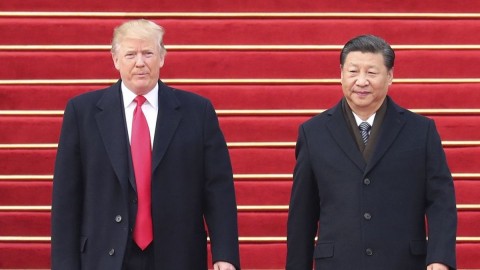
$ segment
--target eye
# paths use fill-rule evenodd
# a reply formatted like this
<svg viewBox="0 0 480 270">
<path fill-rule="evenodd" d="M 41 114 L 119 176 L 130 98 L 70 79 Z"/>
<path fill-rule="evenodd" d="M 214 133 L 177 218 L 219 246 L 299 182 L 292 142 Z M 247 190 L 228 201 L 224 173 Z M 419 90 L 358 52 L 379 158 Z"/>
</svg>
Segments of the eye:
<svg viewBox="0 0 480 270">
<path fill-rule="evenodd" d="M 129 59 L 133 59 L 135 56 L 135 54 L 133 53 L 126 53 L 125 56 L 125 58 Z"/>
<path fill-rule="evenodd" d="M 154 53 L 149 51 L 150 52 L 146 52 L 143 54 L 147 57 L 153 57 Z"/>
</svg>

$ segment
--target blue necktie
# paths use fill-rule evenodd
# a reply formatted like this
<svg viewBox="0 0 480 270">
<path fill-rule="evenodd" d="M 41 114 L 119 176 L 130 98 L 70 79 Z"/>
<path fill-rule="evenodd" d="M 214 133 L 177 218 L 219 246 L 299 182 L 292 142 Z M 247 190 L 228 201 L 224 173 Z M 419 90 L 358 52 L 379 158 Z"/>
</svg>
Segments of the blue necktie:
<svg viewBox="0 0 480 270">
<path fill-rule="evenodd" d="M 359 126 L 360 131 L 362 139 L 365 145 L 367 143 L 369 136 L 369 132 L 371 128 L 370 124 L 367 122 L 362 122 Z"/>
</svg>

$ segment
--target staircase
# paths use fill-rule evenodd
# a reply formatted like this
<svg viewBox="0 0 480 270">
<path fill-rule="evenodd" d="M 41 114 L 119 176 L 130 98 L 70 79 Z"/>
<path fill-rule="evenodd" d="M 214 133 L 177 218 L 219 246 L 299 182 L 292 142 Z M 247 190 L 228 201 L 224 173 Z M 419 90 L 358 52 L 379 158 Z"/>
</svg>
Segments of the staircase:
<svg viewBox="0 0 480 270">
<path fill-rule="evenodd" d="M 128 19 L 148 17 L 166 28 L 165 42 L 168 52 L 161 78 L 169 85 L 197 93 L 210 98 L 218 112 L 221 127 L 227 140 L 233 164 L 238 207 L 242 268 L 247 269 L 275 270 L 284 268 L 286 252 L 286 222 L 294 162 L 294 149 L 298 125 L 318 113 L 336 104 L 342 95 L 340 85 L 339 52 L 343 44 L 354 36 L 369 33 L 381 36 L 394 47 L 397 56 L 394 84 L 389 93 L 400 105 L 434 119 L 439 130 L 455 182 L 459 220 L 457 244 L 458 269 L 469 270 L 480 269 L 480 137 L 480 34 L 480 2 L 466 0 L 452 1 L 422 0 L 395 1 L 384 0 L 359 4 L 355 0 L 337 1 L 286 0 L 238 1 L 202 0 L 170 1 L 78 1 L 36 0 L 0 1 L 0 168 L 0 269 L 48 269 L 50 265 L 50 211 L 53 167 L 63 112 L 67 100 L 76 95 L 112 84 L 118 77 L 108 50 L 113 28 Z"/>
</svg>

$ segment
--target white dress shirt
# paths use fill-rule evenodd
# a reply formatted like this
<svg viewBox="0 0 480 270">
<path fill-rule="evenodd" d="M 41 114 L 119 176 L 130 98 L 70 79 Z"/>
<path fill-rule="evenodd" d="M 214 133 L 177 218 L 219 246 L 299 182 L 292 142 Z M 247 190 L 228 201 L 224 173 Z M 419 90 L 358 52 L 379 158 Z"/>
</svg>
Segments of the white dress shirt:
<svg viewBox="0 0 480 270">
<path fill-rule="evenodd" d="M 155 135 L 156 122 L 158 113 L 158 82 L 155 87 L 151 91 L 144 95 L 146 102 L 142 105 L 142 109 L 147 121 L 150 133 L 151 147 L 153 148 L 154 135 Z M 134 100 L 137 96 L 136 94 L 126 87 L 123 81 L 121 87 L 123 99 L 125 112 L 126 122 L 128 133 L 129 141 L 131 142 L 132 125 L 133 119 L 133 114 L 136 107 L 136 103 Z"/>
<path fill-rule="evenodd" d="M 373 126 L 373 124 L 376 113 L 375 113 L 371 116 L 365 121 L 364 121 L 352 111 L 353 114 L 355 118 L 357 126 L 358 126 L 363 122 L 367 122 L 372 128 Z M 369 135 L 371 131 L 371 130 L 370 128 Z"/>
</svg>

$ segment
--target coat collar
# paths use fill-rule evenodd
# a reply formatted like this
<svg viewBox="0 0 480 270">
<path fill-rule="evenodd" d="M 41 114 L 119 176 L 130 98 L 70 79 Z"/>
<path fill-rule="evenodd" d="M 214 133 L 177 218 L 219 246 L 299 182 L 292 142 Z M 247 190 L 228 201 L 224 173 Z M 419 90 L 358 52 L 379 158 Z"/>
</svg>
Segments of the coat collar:
<svg viewBox="0 0 480 270">
<path fill-rule="evenodd" d="M 366 174 L 376 165 L 394 142 L 404 125 L 406 121 L 404 115 L 405 110 L 393 102 L 391 98 L 387 96 L 387 108 L 383 122 L 380 131 L 371 159 L 365 171 Z"/>
<path fill-rule="evenodd" d="M 121 81 L 118 81 L 117 83 L 107 88 L 103 95 L 96 104 L 98 110 L 95 116 L 98 128 L 101 136 L 108 156 L 112 165 L 113 169 L 125 190 L 127 190 L 127 185 L 129 177 L 129 145 L 126 128 L 124 114 L 124 110 L 122 105 L 121 88 L 120 90 Z"/>
<path fill-rule="evenodd" d="M 326 126 L 332 137 L 345 154 L 349 158 L 353 161 L 360 170 L 365 170 L 366 163 L 349 129 L 348 124 L 344 116 L 342 108 L 342 100 L 336 106 L 326 112 L 329 118 L 328 123 L 327 121 Z"/>
<path fill-rule="evenodd" d="M 348 157 L 354 162 L 358 168 L 367 174 L 379 161 L 394 141 L 405 123 L 405 119 L 403 117 L 404 109 L 395 104 L 391 98 L 387 96 L 387 109 L 377 141 L 377 144 L 374 148 L 371 160 L 367 163 L 364 159 L 349 131 L 347 122 L 342 111 L 342 102 L 340 102 L 333 108 L 327 111 L 327 113 L 330 118 L 326 125 L 333 138 L 346 155 Z"/>
<path fill-rule="evenodd" d="M 163 158 L 179 124 L 182 118 L 181 105 L 175 94 L 175 89 L 171 88 L 159 81 L 159 108 L 153 146 L 152 161 L 152 170 L 155 171 Z"/>
<path fill-rule="evenodd" d="M 135 181 L 133 177 L 129 177 L 129 169 L 130 156 L 128 134 L 126 128 L 123 104 L 121 94 L 121 80 L 107 89 L 97 103 L 97 107 L 98 111 L 95 116 L 99 130 L 112 166 L 119 179 L 129 179 L 131 185 L 135 188 Z M 152 174 L 158 166 L 165 154 L 182 117 L 180 107 L 180 103 L 175 95 L 175 90 L 171 88 L 159 81 L 159 92 L 158 96 L 159 102 L 159 108 L 152 153 Z M 120 181 L 123 186 L 129 181 Z"/>
</svg>

